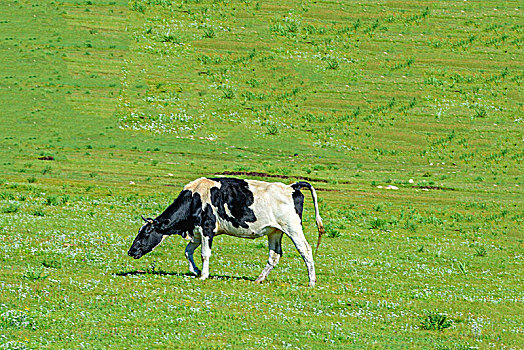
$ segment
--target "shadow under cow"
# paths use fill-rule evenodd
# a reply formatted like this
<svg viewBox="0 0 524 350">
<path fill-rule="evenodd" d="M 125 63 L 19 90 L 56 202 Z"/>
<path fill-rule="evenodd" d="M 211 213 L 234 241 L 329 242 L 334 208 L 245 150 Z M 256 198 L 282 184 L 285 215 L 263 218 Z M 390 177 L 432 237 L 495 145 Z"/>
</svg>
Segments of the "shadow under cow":
<svg viewBox="0 0 524 350">
<path fill-rule="evenodd" d="M 195 275 L 190 273 L 171 272 L 162 270 L 144 271 L 146 270 L 132 270 L 130 271 L 125 271 L 113 273 L 113 275 L 117 276 L 121 276 L 126 277 L 124 276 L 145 275 L 158 275 L 166 276 L 189 277 L 195 277 Z M 255 281 L 255 278 L 251 277 L 243 276 L 238 276 L 216 275 L 210 275 L 209 278 L 219 280 L 236 280 Z"/>
</svg>

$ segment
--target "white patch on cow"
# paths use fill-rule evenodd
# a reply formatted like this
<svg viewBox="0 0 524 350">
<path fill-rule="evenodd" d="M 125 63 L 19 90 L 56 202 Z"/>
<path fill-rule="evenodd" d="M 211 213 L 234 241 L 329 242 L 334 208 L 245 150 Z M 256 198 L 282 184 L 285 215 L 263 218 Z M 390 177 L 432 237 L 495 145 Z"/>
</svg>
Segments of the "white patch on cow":
<svg viewBox="0 0 524 350">
<path fill-rule="evenodd" d="M 188 190 L 193 193 L 197 193 L 200 195 L 203 206 L 206 204 L 211 204 L 210 192 L 211 188 L 215 187 L 217 188 L 221 188 L 221 183 L 211 180 L 207 178 L 202 177 L 193 181 L 185 186 L 183 190 Z"/>
<path fill-rule="evenodd" d="M 233 215 L 230 210 L 227 203 L 224 203 L 224 208 L 225 212 L 228 216 L 233 217 Z"/>
</svg>

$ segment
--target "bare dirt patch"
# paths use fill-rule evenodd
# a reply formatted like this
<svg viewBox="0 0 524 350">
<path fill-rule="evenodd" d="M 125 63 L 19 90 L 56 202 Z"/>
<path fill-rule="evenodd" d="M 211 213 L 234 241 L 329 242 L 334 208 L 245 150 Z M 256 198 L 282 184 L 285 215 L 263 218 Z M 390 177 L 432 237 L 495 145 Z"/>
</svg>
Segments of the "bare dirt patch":
<svg viewBox="0 0 524 350">
<path fill-rule="evenodd" d="M 414 188 L 430 190 L 434 190 L 451 191 L 455 191 L 455 189 L 451 188 L 442 187 L 436 186 L 411 186 Z"/>
</svg>

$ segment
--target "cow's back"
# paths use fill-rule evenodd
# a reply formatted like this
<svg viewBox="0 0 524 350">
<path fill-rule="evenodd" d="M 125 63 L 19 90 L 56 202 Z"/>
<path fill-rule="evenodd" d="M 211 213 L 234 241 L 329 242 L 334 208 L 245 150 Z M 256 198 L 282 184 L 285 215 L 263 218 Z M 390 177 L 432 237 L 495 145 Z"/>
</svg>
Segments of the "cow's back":
<svg viewBox="0 0 524 350">
<path fill-rule="evenodd" d="M 253 238 L 265 235 L 265 227 L 281 228 L 280 224 L 282 217 L 286 217 L 293 204 L 291 196 L 292 188 L 282 183 L 272 183 L 255 180 L 246 180 L 231 178 L 210 178 L 216 184 L 209 189 L 209 197 L 219 225 L 219 231 L 230 235 Z"/>
</svg>

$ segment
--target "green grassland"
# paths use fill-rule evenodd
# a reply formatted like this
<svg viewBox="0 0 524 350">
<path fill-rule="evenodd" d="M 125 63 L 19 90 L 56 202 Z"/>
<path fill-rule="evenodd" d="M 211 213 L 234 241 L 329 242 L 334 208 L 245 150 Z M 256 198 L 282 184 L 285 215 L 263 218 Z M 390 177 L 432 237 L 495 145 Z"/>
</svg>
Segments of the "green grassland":
<svg viewBox="0 0 524 350">
<path fill-rule="evenodd" d="M 7 0 L 0 2 L 0 304 L 0 349 L 82 348 L 317 349 L 417 348 L 422 349 L 521 349 L 524 343 L 523 126 L 523 9 L 518 1 L 226 1 L 113 0 L 51 1 Z M 267 241 L 216 237 L 210 265 L 211 278 L 204 282 L 189 276 L 182 238 L 171 237 L 152 253 L 137 261 L 125 255 L 141 223 L 140 215 L 157 216 L 190 180 L 226 172 L 244 173 L 243 177 L 290 183 L 305 177 L 317 188 L 327 233 L 315 258 L 319 284 L 308 289 L 305 265 L 290 241 L 283 239 L 284 257 L 263 285 L 253 283 L 267 261 Z M 313 209 L 307 193 L 303 225 L 310 244 L 317 240 Z"/>
</svg>

